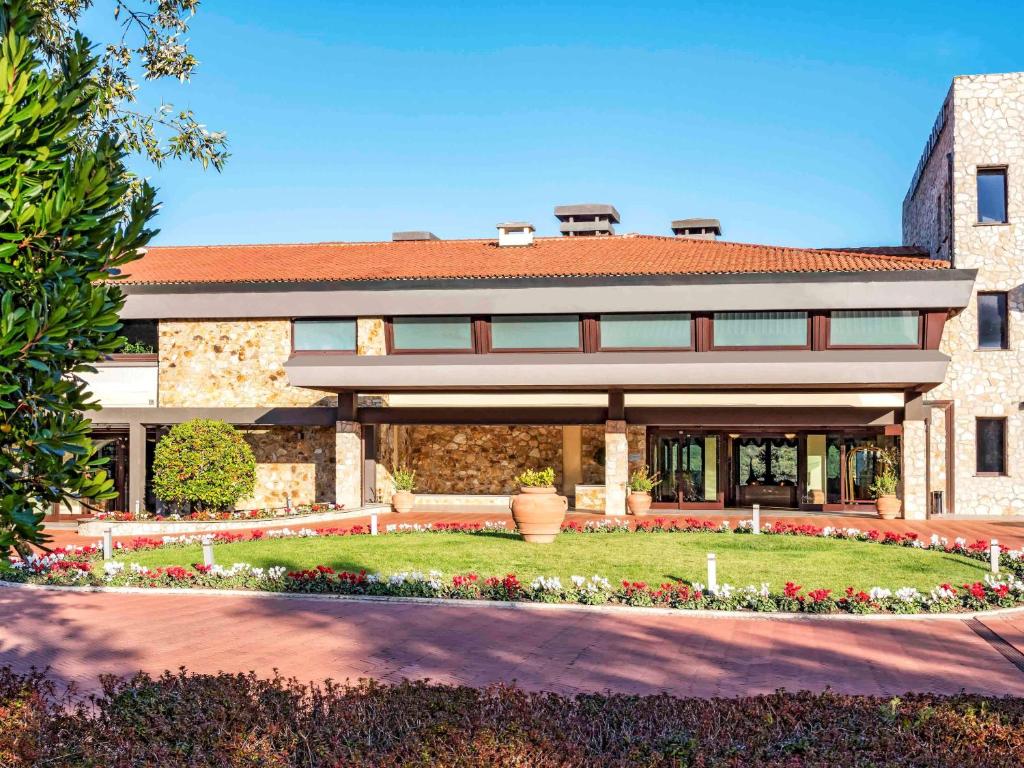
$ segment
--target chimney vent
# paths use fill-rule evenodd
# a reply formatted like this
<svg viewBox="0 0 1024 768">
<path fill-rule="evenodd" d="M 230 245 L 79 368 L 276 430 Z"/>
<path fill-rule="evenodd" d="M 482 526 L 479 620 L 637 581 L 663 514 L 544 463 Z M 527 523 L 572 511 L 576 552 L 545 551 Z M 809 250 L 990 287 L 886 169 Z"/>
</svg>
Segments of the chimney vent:
<svg viewBox="0 0 1024 768">
<path fill-rule="evenodd" d="M 397 231 L 392 233 L 392 241 L 396 242 L 405 241 L 417 241 L 440 240 L 434 233 L 427 231 Z"/>
<path fill-rule="evenodd" d="M 535 229 L 533 225 L 527 222 L 506 222 L 497 224 L 498 234 L 498 243 L 500 247 L 517 246 L 528 246 L 533 244 Z"/>
<path fill-rule="evenodd" d="M 674 220 L 671 225 L 674 235 L 681 238 L 711 240 L 717 240 L 722 233 L 719 219 L 703 218 Z"/>
<path fill-rule="evenodd" d="M 554 214 L 560 223 L 560 230 L 563 235 L 568 237 L 585 236 L 610 235 L 614 234 L 614 224 L 620 223 L 620 215 L 614 206 L 607 204 L 576 204 L 570 205 L 555 206 Z"/>
</svg>

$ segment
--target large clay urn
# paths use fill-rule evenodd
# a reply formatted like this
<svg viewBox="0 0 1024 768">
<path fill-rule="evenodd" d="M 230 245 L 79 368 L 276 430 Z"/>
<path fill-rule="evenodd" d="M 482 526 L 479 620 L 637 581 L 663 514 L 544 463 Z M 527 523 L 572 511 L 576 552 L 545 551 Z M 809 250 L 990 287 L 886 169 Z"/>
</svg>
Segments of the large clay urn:
<svg viewBox="0 0 1024 768">
<path fill-rule="evenodd" d="M 564 496 L 557 495 L 555 487 L 521 487 L 520 493 L 512 497 L 511 512 L 517 529 L 524 541 L 532 543 L 552 543 L 560 531 L 568 506 L 568 499 Z"/>
<path fill-rule="evenodd" d="M 876 498 L 876 509 L 880 518 L 888 520 L 897 518 L 900 514 L 902 503 L 898 496 L 894 495 L 881 495 Z"/>
<path fill-rule="evenodd" d="M 631 491 L 627 496 L 626 503 L 629 514 L 636 516 L 645 516 L 650 509 L 652 504 L 652 498 L 650 493 L 635 491 Z"/>
<path fill-rule="evenodd" d="M 391 501 L 393 509 L 395 513 L 409 513 L 414 507 L 415 501 L 415 497 L 413 493 L 409 491 L 401 490 L 403 491 L 395 491 L 392 495 Z"/>
</svg>

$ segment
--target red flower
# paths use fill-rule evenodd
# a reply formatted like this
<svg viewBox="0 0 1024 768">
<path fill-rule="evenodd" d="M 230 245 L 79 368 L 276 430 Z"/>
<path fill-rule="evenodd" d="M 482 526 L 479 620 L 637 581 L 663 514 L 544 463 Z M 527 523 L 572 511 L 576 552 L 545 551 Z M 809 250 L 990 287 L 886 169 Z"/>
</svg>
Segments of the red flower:
<svg viewBox="0 0 1024 768">
<path fill-rule="evenodd" d="M 784 591 L 784 596 L 791 599 L 797 598 L 802 587 L 790 581 L 785 584 Z"/>
<path fill-rule="evenodd" d="M 832 591 L 828 589 L 816 589 L 808 592 L 808 596 L 813 602 L 817 603 L 822 602 L 828 599 Z"/>
</svg>

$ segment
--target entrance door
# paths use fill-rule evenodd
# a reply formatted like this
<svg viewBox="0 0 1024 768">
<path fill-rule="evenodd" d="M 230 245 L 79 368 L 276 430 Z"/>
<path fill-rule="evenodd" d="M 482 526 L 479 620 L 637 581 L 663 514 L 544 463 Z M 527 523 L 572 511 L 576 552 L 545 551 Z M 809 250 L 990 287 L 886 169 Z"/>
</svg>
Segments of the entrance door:
<svg viewBox="0 0 1024 768">
<path fill-rule="evenodd" d="M 733 442 L 735 499 L 738 506 L 743 507 L 759 504 L 763 507 L 796 508 L 798 504 L 799 466 L 799 439 L 794 435 L 739 436 Z"/>
<path fill-rule="evenodd" d="M 653 469 L 658 475 L 658 483 L 651 492 L 655 506 L 662 508 L 701 509 L 719 509 L 724 507 L 724 498 L 720 482 L 721 441 L 719 435 L 696 434 L 677 430 L 652 430 L 652 437 L 649 449 Z"/>
</svg>

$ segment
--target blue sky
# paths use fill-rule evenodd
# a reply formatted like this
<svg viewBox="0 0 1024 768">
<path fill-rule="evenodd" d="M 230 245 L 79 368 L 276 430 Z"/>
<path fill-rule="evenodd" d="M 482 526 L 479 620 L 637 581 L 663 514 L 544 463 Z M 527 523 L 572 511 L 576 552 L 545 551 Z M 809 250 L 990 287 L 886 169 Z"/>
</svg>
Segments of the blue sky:
<svg viewBox="0 0 1024 768">
<path fill-rule="evenodd" d="M 178 161 L 159 170 L 136 164 L 160 189 L 159 244 L 388 239 L 394 229 L 429 229 L 443 237 L 492 236 L 499 220 L 530 220 L 541 234 L 555 234 L 554 204 L 612 202 L 623 216 L 618 232 L 668 233 L 672 218 L 711 216 L 721 218 L 727 239 L 804 246 L 851 246 L 900 242 L 900 202 L 953 75 L 1024 69 L 1024 6 L 1018 2 L 745 2 L 446 2 L 393 0 L 385 4 L 314 0 L 204 0 L 189 36 L 201 66 L 190 84 L 144 84 L 143 102 L 192 107 L 209 127 L 228 131 L 232 156 L 222 174 Z M 109 25 L 96 11 L 85 31 L 109 35 Z"/>
</svg>

